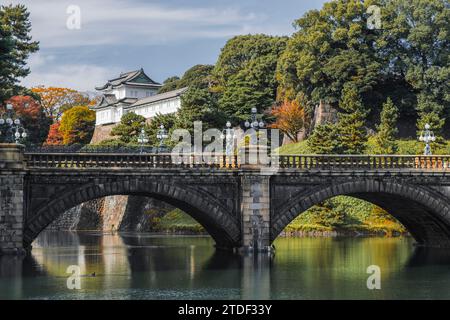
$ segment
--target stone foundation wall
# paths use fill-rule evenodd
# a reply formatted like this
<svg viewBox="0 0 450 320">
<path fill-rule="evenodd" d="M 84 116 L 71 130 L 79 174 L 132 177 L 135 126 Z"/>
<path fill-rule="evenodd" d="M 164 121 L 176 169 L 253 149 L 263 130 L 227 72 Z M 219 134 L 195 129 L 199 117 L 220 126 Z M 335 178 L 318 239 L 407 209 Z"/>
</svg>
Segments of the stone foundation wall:
<svg viewBox="0 0 450 320">
<path fill-rule="evenodd" d="M 152 232 L 152 218 L 157 217 L 161 217 L 175 208 L 161 201 L 151 198 L 135 196 L 110 196 L 87 202 L 69 210 L 64 213 L 47 228 L 48 230 L 81 231 L 95 230 L 98 231 L 111 231 Z"/>
<path fill-rule="evenodd" d="M 129 196 L 126 211 L 121 222 L 119 230 L 121 231 L 140 232 L 149 232 L 154 231 L 153 228 L 152 222 L 154 218 L 160 218 L 169 212 L 175 209 L 174 207 L 164 202 L 155 199 L 135 196 Z"/>
<path fill-rule="evenodd" d="M 91 144 L 96 144 L 101 142 L 105 140 L 111 139 L 113 138 L 110 134 L 112 130 L 116 125 L 117 124 L 112 124 L 108 125 L 102 125 L 96 126 L 91 140 Z"/>
</svg>

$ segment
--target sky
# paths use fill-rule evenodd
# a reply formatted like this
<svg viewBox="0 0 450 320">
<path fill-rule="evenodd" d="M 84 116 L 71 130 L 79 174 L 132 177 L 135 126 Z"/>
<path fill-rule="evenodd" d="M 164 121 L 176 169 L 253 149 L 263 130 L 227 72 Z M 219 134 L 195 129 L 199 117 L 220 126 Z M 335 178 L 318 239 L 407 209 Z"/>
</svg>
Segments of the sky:
<svg viewBox="0 0 450 320">
<path fill-rule="evenodd" d="M 291 23 L 309 10 L 320 8 L 326 0 L 169 0 L 161 1 L 127 0 L 0 0 L 0 4 L 21 3 L 26 5 L 30 13 L 33 40 L 40 41 L 40 50 L 29 58 L 30 75 L 22 80 L 22 85 L 29 87 L 40 85 L 67 87 L 82 91 L 89 91 L 124 72 L 144 68 L 145 72 L 155 81 L 162 82 L 167 78 L 174 75 L 182 76 L 185 71 L 196 64 L 214 64 L 227 40 L 236 35 L 263 33 L 273 35 L 290 35 L 295 31 Z"/>
</svg>

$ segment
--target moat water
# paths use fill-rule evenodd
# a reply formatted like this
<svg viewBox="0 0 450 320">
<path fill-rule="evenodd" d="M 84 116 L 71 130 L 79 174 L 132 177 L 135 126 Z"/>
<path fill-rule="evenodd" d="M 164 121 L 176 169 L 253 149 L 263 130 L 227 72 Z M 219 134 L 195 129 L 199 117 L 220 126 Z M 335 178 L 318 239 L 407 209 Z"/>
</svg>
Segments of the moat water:
<svg viewBox="0 0 450 320">
<path fill-rule="evenodd" d="M 182 236 L 159 236 L 147 234 L 123 234 L 105 235 L 94 233 L 43 232 L 33 244 L 32 254 L 24 259 L 9 257 L 0 257 L 0 299 L 450 299 L 450 250 L 426 250 L 415 247 L 411 238 L 280 238 L 275 241 L 276 255 L 242 256 L 216 251 L 213 246 L 213 240 L 208 237 Z M 368 290 L 367 285 L 367 268 L 373 265 L 379 266 L 381 274 L 381 289 Z M 80 289 L 69 289 L 67 285 L 69 275 L 66 271 L 70 265 L 80 266 Z"/>
</svg>

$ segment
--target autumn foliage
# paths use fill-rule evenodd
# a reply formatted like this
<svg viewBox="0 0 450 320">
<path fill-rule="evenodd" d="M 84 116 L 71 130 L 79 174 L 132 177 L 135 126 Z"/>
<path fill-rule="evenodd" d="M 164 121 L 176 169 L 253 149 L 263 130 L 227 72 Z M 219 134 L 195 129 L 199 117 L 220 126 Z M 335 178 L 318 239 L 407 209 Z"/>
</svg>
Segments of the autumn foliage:
<svg viewBox="0 0 450 320">
<path fill-rule="evenodd" d="M 59 121 L 63 113 L 67 110 L 75 106 L 85 105 L 88 106 L 95 104 L 95 100 L 91 100 L 90 98 L 83 94 L 75 90 L 67 88 L 49 87 L 40 86 L 31 89 L 35 94 L 39 95 L 41 104 L 44 111 L 46 115 L 50 117 L 56 121 Z"/>
<path fill-rule="evenodd" d="M 58 131 L 62 134 L 63 140 L 63 144 L 76 144 L 74 143 L 88 144 L 91 140 L 95 125 L 96 114 L 86 106 L 77 106 L 70 109 L 63 113 L 60 126 Z"/>
<path fill-rule="evenodd" d="M 59 130 L 60 126 L 60 122 L 55 122 L 57 123 L 53 123 L 50 127 L 47 139 L 45 143 L 45 145 L 62 145 L 63 143 L 63 137 L 60 131 Z"/>
<path fill-rule="evenodd" d="M 46 139 L 51 119 L 46 116 L 40 104 L 30 96 L 14 96 L 5 102 L 7 104 L 11 104 L 13 107 L 15 113 L 21 121 L 23 126 L 26 130 L 28 135 L 26 142 L 31 143 L 40 144 Z"/>
<path fill-rule="evenodd" d="M 271 115 L 275 117 L 276 121 L 270 127 L 278 129 L 288 136 L 289 139 L 295 142 L 298 142 L 298 133 L 304 130 L 306 120 L 305 119 L 305 109 L 297 100 L 291 101 L 285 100 L 284 103 L 279 106 L 272 108 Z"/>
</svg>

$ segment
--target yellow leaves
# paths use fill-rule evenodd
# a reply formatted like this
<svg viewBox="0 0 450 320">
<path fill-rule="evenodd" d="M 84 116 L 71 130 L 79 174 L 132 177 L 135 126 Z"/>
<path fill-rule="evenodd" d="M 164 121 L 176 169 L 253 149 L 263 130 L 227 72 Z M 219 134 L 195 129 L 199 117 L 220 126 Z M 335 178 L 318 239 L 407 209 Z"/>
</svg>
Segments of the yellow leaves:
<svg viewBox="0 0 450 320">
<path fill-rule="evenodd" d="M 332 37 L 334 41 L 343 41 L 347 38 L 348 30 L 345 28 L 336 28 L 336 29 L 333 33 Z"/>
<path fill-rule="evenodd" d="M 47 116 L 51 117 L 54 119 L 59 119 L 61 116 L 63 111 L 62 108 L 65 109 L 79 105 L 86 105 L 90 106 L 95 105 L 95 100 L 91 100 L 83 94 L 75 90 L 69 88 L 53 87 L 49 87 L 39 86 L 31 89 L 32 91 L 40 96 L 41 104 Z"/>
</svg>

